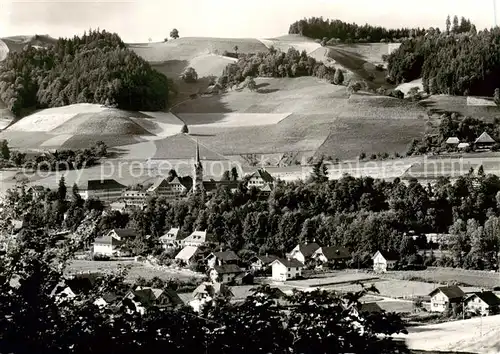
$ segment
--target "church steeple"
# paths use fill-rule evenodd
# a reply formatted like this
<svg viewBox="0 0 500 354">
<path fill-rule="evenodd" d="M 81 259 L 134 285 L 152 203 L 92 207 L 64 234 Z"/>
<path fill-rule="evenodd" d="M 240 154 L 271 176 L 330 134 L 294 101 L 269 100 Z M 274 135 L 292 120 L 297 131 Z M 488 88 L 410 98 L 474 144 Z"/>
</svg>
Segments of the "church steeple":
<svg viewBox="0 0 500 354">
<path fill-rule="evenodd" d="M 198 140 L 196 140 L 196 145 L 195 158 L 193 172 L 193 185 L 192 189 L 193 193 L 195 193 L 203 189 L 203 167 L 200 160 L 199 147 Z"/>
</svg>

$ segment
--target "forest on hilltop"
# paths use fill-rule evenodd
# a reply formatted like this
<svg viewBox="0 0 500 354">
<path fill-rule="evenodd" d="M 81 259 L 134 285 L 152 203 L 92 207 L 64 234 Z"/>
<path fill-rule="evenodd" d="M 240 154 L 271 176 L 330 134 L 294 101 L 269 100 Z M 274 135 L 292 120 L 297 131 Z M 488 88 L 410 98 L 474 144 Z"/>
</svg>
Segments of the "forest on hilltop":
<svg viewBox="0 0 500 354">
<path fill-rule="evenodd" d="M 91 103 L 111 105 L 128 110 L 160 110 L 166 107 L 168 92 L 167 77 L 156 71 L 143 59 L 126 47 L 124 43 L 117 34 L 98 30 L 91 30 L 80 37 L 75 36 L 69 39 L 59 39 L 56 44 L 47 48 L 37 48 L 29 46 L 20 52 L 10 52 L 0 67 L 0 98 L 14 114 L 19 115 L 25 109 L 55 107 L 78 103 Z"/>
<path fill-rule="evenodd" d="M 398 49 L 389 55 L 387 59 L 390 78 L 397 83 L 408 82 L 422 77 L 424 90 L 431 94 L 467 95 L 492 96 L 496 88 L 500 87 L 500 29 L 496 28 L 477 32 L 476 27 L 467 20 L 460 21 L 455 17 L 452 25 L 448 17 L 445 32 L 430 31 L 424 36 L 412 38 L 402 43 Z"/>
<path fill-rule="evenodd" d="M 389 29 L 379 26 L 374 26 L 366 24 L 362 26 L 352 23 L 347 23 L 337 19 L 336 20 L 324 19 L 321 17 L 313 17 L 297 21 L 291 24 L 289 28 L 289 34 L 299 34 L 311 38 L 318 39 L 335 40 L 339 42 L 350 43 L 389 42 L 396 42 L 401 39 L 409 37 L 412 35 L 422 35 L 426 30 L 418 28 L 414 29 L 407 28 L 393 29 Z"/>
</svg>

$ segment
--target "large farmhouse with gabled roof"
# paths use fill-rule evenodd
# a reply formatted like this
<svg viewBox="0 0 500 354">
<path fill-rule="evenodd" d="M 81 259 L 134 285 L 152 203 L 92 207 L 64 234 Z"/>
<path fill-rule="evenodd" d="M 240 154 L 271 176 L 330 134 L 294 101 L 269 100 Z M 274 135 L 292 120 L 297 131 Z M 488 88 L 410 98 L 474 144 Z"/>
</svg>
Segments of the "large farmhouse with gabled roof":
<svg viewBox="0 0 500 354">
<path fill-rule="evenodd" d="M 113 179 L 106 179 L 102 180 L 88 180 L 87 185 L 79 189 L 79 193 L 82 199 L 86 200 L 91 198 L 98 199 L 104 202 L 108 202 L 117 200 L 121 198 L 123 193 L 127 187 Z"/>
</svg>

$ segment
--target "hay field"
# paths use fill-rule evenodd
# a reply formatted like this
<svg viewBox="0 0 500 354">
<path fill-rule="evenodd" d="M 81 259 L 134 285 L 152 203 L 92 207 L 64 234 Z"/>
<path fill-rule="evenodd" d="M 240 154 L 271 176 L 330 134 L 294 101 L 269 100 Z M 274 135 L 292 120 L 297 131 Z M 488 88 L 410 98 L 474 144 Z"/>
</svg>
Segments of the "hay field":
<svg viewBox="0 0 500 354">
<path fill-rule="evenodd" d="M 220 96 L 204 97 L 178 105 L 174 110 L 189 126 L 191 134 L 196 135 L 203 143 L 224 155 L 289 153 L 299 151 L 315 152 L 343 160 L 357 158 L 362 151 L 368 154 L 378 152 L 403 153 L 413 138 L 420 138 L 425 130 L 425 110 L 416 104 L 391 98 L 371 95 L 347 95 L 345 87 L 332 85 L 314 78 L 303 77 L 291 79 L 278 79 L 258 78 L 256 82 L 259 90 L 252 92 L 248 90 L 232 91 Z M 247 123 L 240 122 L 240 128 L 235 127 L 222 129 L 216 126 L 218 117 L 230 116 L 231 112 L 244 112 L 245 115 L 235 117 L 250 117 L 245 114 L 254 113 L 259 113 L 259 125 L 244 127 Z M 273 114 L 284 114 L 288 112 L 294 112 L 286 118 L 273 125 L 263 126 L 261 122 L 274 120 Z"/>
<path fill-rule="evenodd" d="M 159 112 L 153 113 L 129 112 L 117 109 L 112 109 L 94 104 L 77 104 L 42 110 L 19 120 L 0 133 L 0 139 L 7 139 L 12 147 L 22 149 L 86 148 L 99 141 L 103 141 L 110 147 L 133 144 L 150 139 L 162 138 L 179 133 L 183 122 L 172 114 Z"/>
<path fill-rule="evenodd" d="M 354 44 L 338 44 L 331 47 L 341 49 L 352 53 L 356 55 L 366 61 L 375 64 L 384 64 L 382 56 L 390 53 L 390 47 L 388 43 L 358 43 Z"/>
<path fill-rule="evenodd" d="M 472 286 L 492 289 L 500 285 L 499 273 L 491 273 L 487 271 L 476 271 L 461 269 L 435 267 L 431 267 L 421 271 L 391 271 L 386 274 L 382 275 L 382 277 L 395 278 L 405 280 L 412 278 L 418 278 L 429 282 L 445 284 L 455 282 Z"/>
<path fill-rule="evenodd" d="M 3 61 L 7 56 L 9 52 L 9 48 L 5 42 L 1 39 L 0 40 L 0 61 Z"/>
<path fill-rule="evenodd" d="M 270 39 L 258 39 L 268 48 L 273 47 L 282 51 L 287 52 L 290 48 L 294 48 L 301 52 L 305 50 L 308 54 L 313 52 L 319 48 L 321 48 L 320 44 L 309 38 L 298 35 L 289 35 Z"/>
<path fill-rule="evenodd" d="M 291 113 L 243 113 L 236 112 L 232 113 L 191 113 L 179 114 L 178 116 L 192 129 L 202 129 L 208 125 L 212 128 L 234 128 L 271 125 L 277 124 L 290 115 Z"/>
<path fill-rule="evenodd" d="M 500 117 L 500 107 L 496 106 L 474 105 L 468 105 L 468 98 L 465 96 L 434 95 L 419 102 L 419 104 L 427 110 L 429 114 L 436 114 L 440 115 L 446 112 L 455 113 L 465 116 L 471 116 L 477 118 L 483 118 L 488 121 L 492 122 L 495 117 Z"/>
</svg>

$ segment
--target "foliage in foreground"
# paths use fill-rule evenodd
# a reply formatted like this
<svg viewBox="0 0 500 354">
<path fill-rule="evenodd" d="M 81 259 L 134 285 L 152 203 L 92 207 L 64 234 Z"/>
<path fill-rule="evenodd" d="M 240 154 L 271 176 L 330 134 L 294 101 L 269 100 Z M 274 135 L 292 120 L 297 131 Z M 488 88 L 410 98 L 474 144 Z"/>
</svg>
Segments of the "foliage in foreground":
<svg viewBox="0 0 500 354">
<path fill-rule="evenodd" d="M 332 293 L 318 291 L 310 293 L 297 292 L 285 299 L 290 306 L 287 310 L 274 299 L 266 287 L 258 289 L 242 303 L 230 303 L 225 299 L 215 299 L 211 306 L 205 306 L 200 314 L 195 313 L 188 307 L 177 309 L 162 309 L 153 307 L 143 316 L 127 312 L 124 304 L 114 309 L 99 308 L 92 303 L 102 295 L 110 291 L 122 295 L 127 291 L 122 279 L 125 273 L 114 275 L 103 275 L 91 291 L 74 299 L 64 298 L 58 303 L 51 294 L 56 286 L 64 284 L 63 272 L 77 249 L 89 241 L 88 236 L 80 236 L 61 245 L 38 224 L 27 222 L 20 234 L 16 247 L 10 248 L 7 254 L 0 259 L 0 346 L 5 353 L 83 353 L 96 352 L 119 353 L 328 353 L 336 352 L 365 353 L 387 353 L 408 352 L 404 345 L 396 344 L 389 335 L 396 333 L 407 333 L 401 320 L 397 314 L 377 314 L 359 313 L 359 300 L 364 291 L 343 296 Z"/>
</svg>

